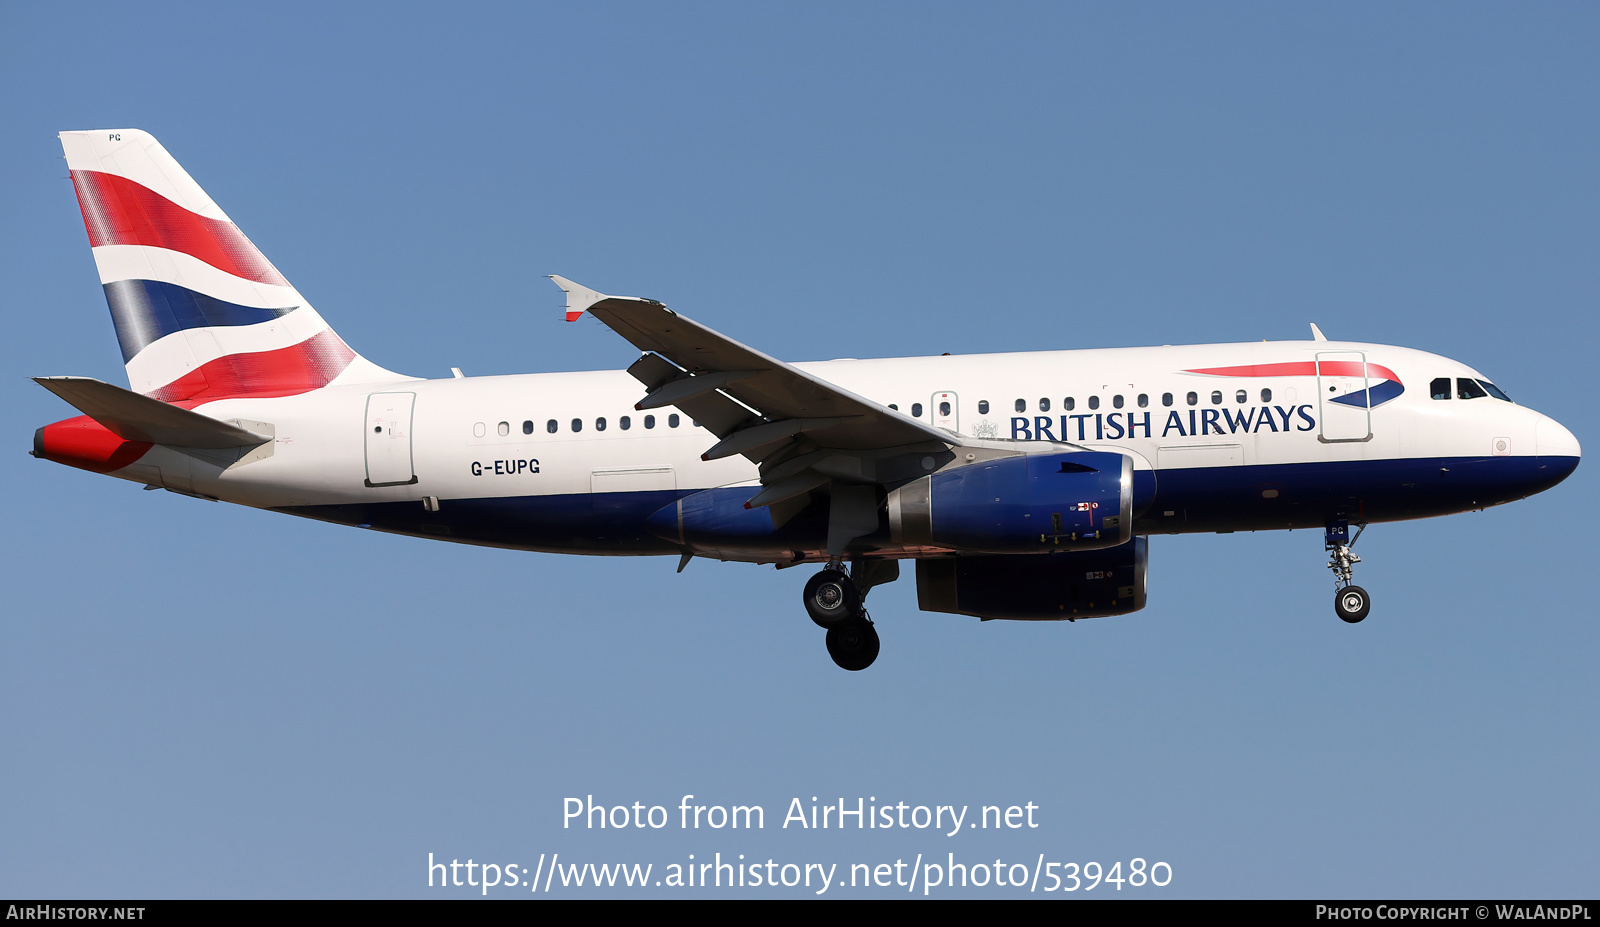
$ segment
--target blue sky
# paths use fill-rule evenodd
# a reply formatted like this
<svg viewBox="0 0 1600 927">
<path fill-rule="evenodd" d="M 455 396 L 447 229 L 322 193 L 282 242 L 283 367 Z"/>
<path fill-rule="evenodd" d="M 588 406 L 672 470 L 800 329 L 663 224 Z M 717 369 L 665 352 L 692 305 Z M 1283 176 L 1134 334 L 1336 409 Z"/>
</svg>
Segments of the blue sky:
<svg viewBox="0 0 1600 927">
<path fill-rule="evenodd" d="M 646 295 L 786 360 L 1302 338 L 1314 320 L 1332 337 L 1418 347 L 1467 362 L 1592 445 L 1599 432 L 1586 374 L 1596 334 L 1600 15 L 1589 5 L 674 4 L 258 6 L 9 3 L 0 8 L 0 155 L 9 329 L 0 467 L 11 493 L 0 638 L 0 786 L 10 798 L 0 845 L 0 895 L 62 897 L 465 897 L 477 890 L 427 888 L 426 858 L 678 864 L 715 855 L 848 865 L 956 855 L 959 862 L 1166 860 L 1174 881 L 1135 897 L 1594 896 L 1599 712 L 1589 465 L 1547 494 L 1483 513 L 1372 527 L 1357 549 L 1375 611 L 1356 628 L 1335 620 L 1317 532 L 1154 538 L 1148 609 L 1129 617 L 1068 625 L 991 622 L 917 612 L 912 582 L 872 593 L 884 654 L 866 674 L 837 671 L 797 601 L 806 572 L 727 564 L 518 554 L 383 536 L 154 492 L 27 457 L 32 430 L 70 412 L 26 376 L 75 373 L 123 383 L 119 355 L 54 133 L 63 129 L 138 127 L 154 133 L 351 344 L 380 365 L 425 376 L 625 367 L 634 351 L 596 321 L 562 325 L 554 272 L 609 292 Z M 777 826 L 791 798 L 1039 807 L 1039 828 L 1000 832 L 798 831 Z M 564 797 L 675 807 L 690 792 L 707 804 L 761 804 L 769 826 L 753 832 L 563 830 Z"/>
</svg>

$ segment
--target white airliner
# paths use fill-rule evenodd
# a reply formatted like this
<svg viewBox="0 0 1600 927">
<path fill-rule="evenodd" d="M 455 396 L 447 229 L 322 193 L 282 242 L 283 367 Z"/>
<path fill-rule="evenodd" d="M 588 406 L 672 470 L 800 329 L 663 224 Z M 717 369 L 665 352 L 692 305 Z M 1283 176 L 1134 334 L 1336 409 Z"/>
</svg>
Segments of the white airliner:
<svg viewBox="0 0 1600 927">
<path fill-rule="evenodd" d="M 132 389 L 72 376 L 37 381 L 85 414 L 37 430 L 33 456 L 177 492 L 415 537 L 536 551 L 610 555 L 672 555 L 786 565 L 824 564 L 806 586 L 804 604 L 841 668 L 863 670 L 878 654 L 878 636 L 862 604 L 870 587 L 898 578 L 900 560 L 914 560 L 920 608 L 992 619 L 1073 619 L 1127 614 L 1145 607 L 1147 535 L 1322 527 L 1336 580 L 1335 612 L 1352 624 L 1368 615 L 1369 596 L 1352 582 L 1351 526 L 1461 512 L 1517 500 L 1560 483 L 1580 462 L 1580 444 L 1563 425 L 1519 404 L 1469 366 L 1418 350 L 1315 338 L 1309 341 L 786 363 L 725 337 L 649 299 L 607 296 L 559 277 L 569 321 L 589 311 L 643 353 L 627 370 L 422 380 L 384 370 L 351 350 L 152 136 L 134 129 L 60 134 Z"/>
</svg>

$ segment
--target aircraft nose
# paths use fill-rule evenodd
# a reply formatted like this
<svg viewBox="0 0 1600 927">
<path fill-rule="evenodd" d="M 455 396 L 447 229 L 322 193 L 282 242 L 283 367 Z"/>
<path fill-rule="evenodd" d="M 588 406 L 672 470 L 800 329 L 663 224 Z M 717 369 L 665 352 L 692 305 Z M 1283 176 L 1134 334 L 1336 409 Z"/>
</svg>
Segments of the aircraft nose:
<svg viewBox="0 0 1600 927">
<path fill-rule="evenodd" d="M 1536 446 L 1538 457 L 1562 457 L 1581 458 L 1581 448 L 1575 436 L 1565 427 L 1547 416 L 1541 415 L 1536 427 Z"/>
<path fill-rule="evenodd" d="M 1566 428 L 1554 420 L 1541 414 L 1536 426 L 1535 435 L 1536 451 L 1543 469 L 1549 470 L 1548 476 L 1553 477 L 1550 486 L 1563 480 L 1575 470 L 1581 458 L 1581 448 L 1575 436 Z"/>
</svg>

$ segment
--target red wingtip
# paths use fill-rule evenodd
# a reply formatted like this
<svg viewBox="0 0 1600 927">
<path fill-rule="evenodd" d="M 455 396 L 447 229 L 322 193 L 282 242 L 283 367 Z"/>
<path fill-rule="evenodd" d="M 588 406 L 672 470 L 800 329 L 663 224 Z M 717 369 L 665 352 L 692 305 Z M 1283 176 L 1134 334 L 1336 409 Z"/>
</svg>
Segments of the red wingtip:
<svg viewBox="0 0 1600 927">
<path fill-rule="evenodd" d="M 569 322 L 576 321 L 583 313 L 582 311 L 574 312 L 566 312 L 565 320 Z"/>
</svg>

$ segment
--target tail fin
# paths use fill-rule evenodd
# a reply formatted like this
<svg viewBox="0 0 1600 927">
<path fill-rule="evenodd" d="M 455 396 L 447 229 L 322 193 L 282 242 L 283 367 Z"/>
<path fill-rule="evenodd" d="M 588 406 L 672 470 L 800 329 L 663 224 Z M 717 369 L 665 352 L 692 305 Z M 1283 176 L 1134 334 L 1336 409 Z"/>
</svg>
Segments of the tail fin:
<svg viewBox="0 0 1600 927">
<path fill-rule="evenodd" d="M 157 141 L 142 130 L 63 131 L 60 136 L 127 369 L 130 385 L 136 392 L 189 407 L 219 399 L 295 395 L 335 383 L 407 379 L 368 362 L 352 351 Z"/>
</svg>

